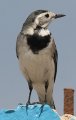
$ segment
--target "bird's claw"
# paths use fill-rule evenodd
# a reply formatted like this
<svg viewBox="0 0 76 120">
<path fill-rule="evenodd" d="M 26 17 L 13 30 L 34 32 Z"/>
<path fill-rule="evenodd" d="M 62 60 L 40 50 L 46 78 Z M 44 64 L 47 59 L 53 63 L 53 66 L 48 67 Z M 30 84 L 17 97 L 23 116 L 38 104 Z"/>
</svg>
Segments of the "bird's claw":
<svg viewBox="0 0 76 120">
<path fill-rule="evenodd" d="M 26 104 L 26 112 L 28 116 L 28 106 L 31 105 L 38 104 L 42 104 L 40 102 L 36 102 L 32 103 L 28 102 Z M 43 111 L 45 103 L 43 103 L 40 108 L 40 112 L 39 117 L 40 117 Z"/>
<path fill-rule="evenodd" d="M 29 100 L 26 104 L 26 111 L 26 112 L 28 116 L 28 112 L 27 111 L 28 111 L 28 107 L 30 104 Z"/>
<path fill-rule="evenodd" d="M 43 111 L 44 105 L 46 104 L 42 104 L 40 108 L 40 112 L 39 117 L 40 117 Z"/>
</svg>

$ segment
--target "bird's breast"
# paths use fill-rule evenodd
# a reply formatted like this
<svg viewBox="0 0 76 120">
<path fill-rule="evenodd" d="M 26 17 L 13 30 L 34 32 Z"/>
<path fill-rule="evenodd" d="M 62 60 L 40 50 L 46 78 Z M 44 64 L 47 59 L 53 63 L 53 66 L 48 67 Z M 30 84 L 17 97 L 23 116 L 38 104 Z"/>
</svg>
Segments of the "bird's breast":
<svg viewBox="0 0 76 120">
<path fill-rule="evenodd" d="M 43 36 L 36 34 L 32 34 L 34 35 L 28 35 L 27 38 L 27 43 L 29 47 L 32 51 L 34 54 L 38 53 L 39 51 L 47 47 L 51 39 L 50 35 L 49 34 L 45 36 Z"/>
</svg>

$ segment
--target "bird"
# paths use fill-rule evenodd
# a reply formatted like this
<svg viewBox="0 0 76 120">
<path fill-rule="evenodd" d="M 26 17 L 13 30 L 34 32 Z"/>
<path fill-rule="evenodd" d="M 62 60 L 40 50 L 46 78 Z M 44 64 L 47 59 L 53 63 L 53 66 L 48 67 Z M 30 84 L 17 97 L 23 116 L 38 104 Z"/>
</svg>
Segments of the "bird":
<svg viewBox="0 0 76 120">
<path fill-rule="evenodd" d="M 47 10 L 35 10 L 29 15 L 23 24 L 22 28 L 20 32 L 17 37 L 16 46 L 16 55 L 18 59 L 20 68 L 28 84 L 29 90 L 29 94 L 28 98 L 27 105 L 31 104 L 30 100 L 32 91 L 34 88 L 36 91 L 39 99 L 39 103 L 44 104 L 48 104 L 52 109 L 56 109 L 53 98 L 53 93 L 54 85 L 56 78 L 57 72 L 58 54 L 57 49 L 54 38 L 53 38 L 52 34 L 48 28 L 50 23 L 54 20 L 58 18 L 64 17 L 66 15 L 62 14 L 58 14 L 51 12 Z"/>
</svg>

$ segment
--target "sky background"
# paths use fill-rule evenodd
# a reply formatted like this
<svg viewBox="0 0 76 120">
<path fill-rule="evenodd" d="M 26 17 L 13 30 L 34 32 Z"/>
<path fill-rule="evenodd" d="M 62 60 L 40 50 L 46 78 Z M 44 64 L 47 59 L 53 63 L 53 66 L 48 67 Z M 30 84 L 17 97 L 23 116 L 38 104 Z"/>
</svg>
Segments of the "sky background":
<svg viewBox="0 0 76 120">
<path fill-rule="evenodd" d="M 75 108 L 75 116 L 76 114 L 76 0 L 29 0 L 0 0 L 0 109 L 6 108 L 10 109 L 15 108 L 17 107 L 18 103 L 23 103 L 24 105 L 27 101 L 28 96 L 28 92 L 29 92 L 27 83 L 19 68 L 18 59 L 17 61 L 15 49 L 16 45 L 16 39 L 21 29 L 22 25 L 29 14 L 33 11 L 39 9 L 44 9 L 57 13 L 62 13 L 67 15 L 66 17 L 59 19 L 55 21 L 51 24 L 49 28 L 52 33 L 52 34 L 55 39 L 58 51 L 58 69 L 56 81 L 54 87 L 54 100 L 56 105 L 57 111 L 60 113 L 58 114 L 63 114 L 63 89 L 66 88 L 73 88 L 75 91 L 75 100 L 74 104 Z M 35 91 L 33 91 L 31 101 L 37 101 L 37 95 Z"/>
</svg>

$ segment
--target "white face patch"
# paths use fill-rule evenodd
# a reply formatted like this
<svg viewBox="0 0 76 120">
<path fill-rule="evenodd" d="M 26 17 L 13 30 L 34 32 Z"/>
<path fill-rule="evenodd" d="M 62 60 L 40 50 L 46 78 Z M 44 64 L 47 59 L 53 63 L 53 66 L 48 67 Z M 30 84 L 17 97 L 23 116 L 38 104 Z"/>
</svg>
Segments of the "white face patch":
<svg viewBox="0 0 76 120">
<path fill-rule="evenodd" d="M 39 31 L 39 35 L 43 36 L 50 35 L 50 31 L 47 29 L 42 29 Z"/>
<path fill-rule="evenodd" d="M 49 24 L 51 22 L 54 20 L 54 17 L 56 14 L 52 12 L 44 12 L 46 13 L 42 13 L 36 17 L 35 22 L 36 25 L 40 25 L 41 27 L 46 28 Z M 48 14 L 48 18 L 47 16 Z"/>
</svg>

